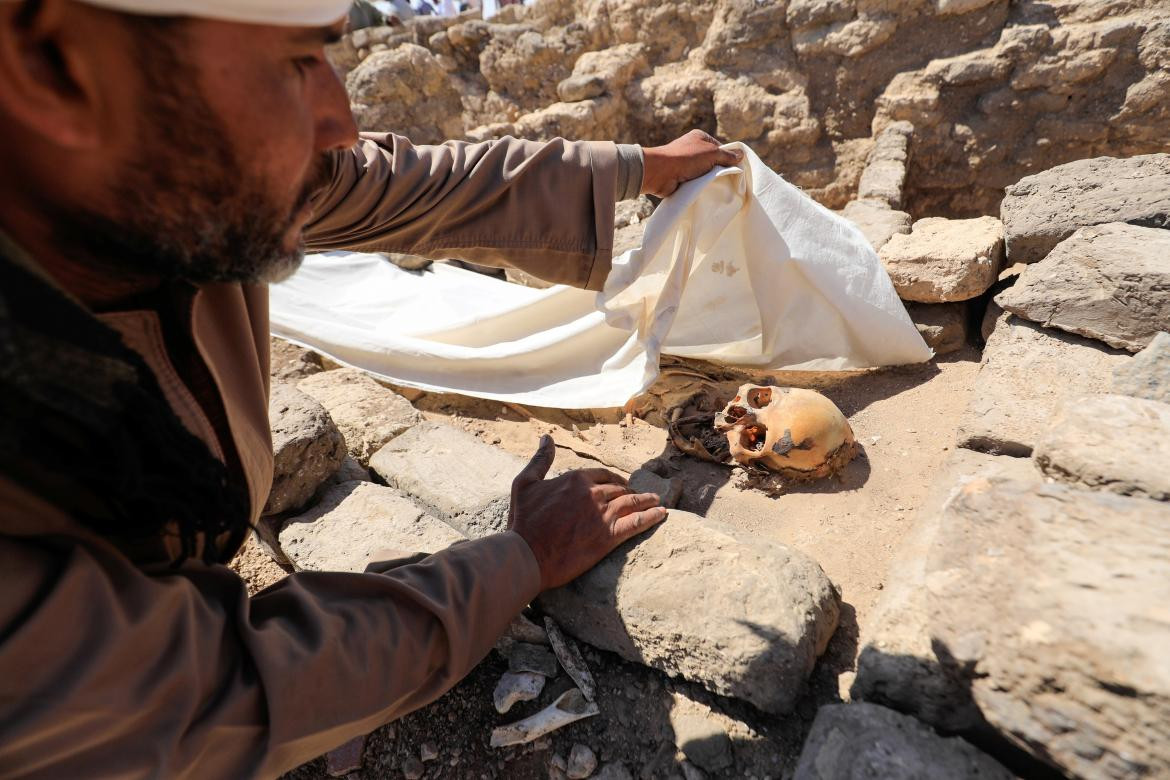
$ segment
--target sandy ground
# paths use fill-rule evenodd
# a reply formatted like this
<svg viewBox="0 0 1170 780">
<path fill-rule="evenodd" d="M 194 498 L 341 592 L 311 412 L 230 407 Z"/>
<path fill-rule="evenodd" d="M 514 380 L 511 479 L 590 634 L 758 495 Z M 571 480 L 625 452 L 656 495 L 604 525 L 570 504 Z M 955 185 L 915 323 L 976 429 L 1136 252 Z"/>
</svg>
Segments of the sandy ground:
<svg viewBox="0 0 1170 780">
<path fill-rule="evenodd" d="M 685 483 L 680 507 L 793 546 L 817 560 L 840 590 L 844 604 L 841 624 L 796 713 L 788 718 L 765 717 L 738 702 L 711 697 L 700 689 L 592 650 L 588 657 L 603 689 L 602 716 L 564 729 L 549 740 L 524 748 L 495 751 L 486 746 L 491 728 L 512 718 L 498 716 L 491 707 L 491 690 L 504 666 L 494 653 L 457 688 L 431 706 L 374 733 L 367 741 L 362 769 L 351 778 L 402 777 L 401 765 L 428 740 L 439 748 L 440 758 L 425 764 L 425 777 L 548 777 L 547 763 L 553 754 L 566 755 L 575 741 L 590 745 L 605 760 L 620 761 L 640 778 L 684 776 L 666 716 L 671 696 L 682 691 L 739 720 L 743 733 L 734 734 L 735 764 L 715 777 L 781 777 L 789 775 L 816 706 L 837 699 L 849 681 L 859 645 L 858 629 L 883 586 L 890 559 L 954 438 L 960 413 L 967 404 L 980 356 L 971 346 L 932 364 L 843 374 L 776 372 L 747 374 L 698 363 L 669 360 L 658 383 L 631 405 L 645 420 L 617 410 L 566 410 L 540 409 L 443 394 L 416 394 L 414 404 L 428 417 L 457 425 L 517 455 L 530 456 L 541 433 L 551 433 L 558 445 L 557 470 L 605 465 L 626 475 L 653 458 Z M 723 401 L 744 381 L 813 388 L 830 397 L 848 417 L 862 453 L 835 478 L 791 488 L 778 496 L 738 486 L 729 468 L 682 455 L 669 442 L 661 413 L 690 393 L 703 389 Z M 232 564 L 256 591 L 285 575 L 251 542 Z M 289 774 L 296 778 L 327 778 L 325 762 L 320 758 Z"/>
</svg>

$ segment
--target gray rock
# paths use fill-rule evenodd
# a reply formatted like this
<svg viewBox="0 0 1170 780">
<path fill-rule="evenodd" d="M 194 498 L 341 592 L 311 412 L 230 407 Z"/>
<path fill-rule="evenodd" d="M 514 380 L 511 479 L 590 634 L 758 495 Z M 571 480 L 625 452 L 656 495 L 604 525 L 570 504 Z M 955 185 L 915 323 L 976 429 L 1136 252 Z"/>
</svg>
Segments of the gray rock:
<svg viewBox="0 0 1170 780">
<path fill-rule="evenodd" d="M 876 138 L 875 145 L 859 181 L 858 192 L 858 200 L 872 199 L 884 202 L 892 209 L 902 209 L 903 193 L 910 136 L 913 132 L 913 125 L 905 121 L 899 121 L 886 126 Z"/>
<path fill-rule="evenodd" d="M 581 744 L 575 744 L 572 748 L 567 763 L 567 776 L 572 780 L 584 780 L 592 775 L 597 766 L 598 761 L 594 753 L 588 746 Z"/>
<path fill-rule="evenodd" d="M 1056 246 L 1045 259 L 1026 268 L 1014 285 L 998 295 L 995 300 L 1006 310 L 1029 320 L 1102 341 L 1114 347 L 1136 352 L 1144 348 L 1159 331 L 1170 329 L 1170 231 L 1118 223 L 1111 223 L 1080 229 Z"/>
<path fill-rule="evenodd" d="M 401 768 L 403 775 L 406 780 L 420 780 L 425 772 L 425 768 L 420 760 L 414 756 L 408 756 L 402 761 Z"/>
<path fill-rule="evenodd" d="M 1170 403 L 1170 333 L 1163 332 L 1156 335 L 1145 349 L 1115 369 L 1113 381 L 1114 392 L 1131 396 Z"/>
<path fill-rule="evenodd" d="M 605 79 L 599 75 L 581 75 L 579 76 L 571 76 L 561 81 L 557 86 L 557 94 L 562 102 L 577 102 L 597 97 L 606 93 L 607 87 Z"/>
<path fill-rule="evenodd" d="M 283 552 L 298 570 L 363 571 L 372 561 L 403 557 L 415 553 L 433 553 L 465 538 L 440 520 L 427 514 L 399 492 L 391 488 L 366 482 L 349 482 L 332 487 L 324 494 L 320 503 L 305 513 L 289 519 L 280 531 L 279 542 Z"/>
<path fill-rule="evenodd" d="M 556 677 L 558 669 L 558 663 L 556 657 L 546 646 L 521 642 L 515 642 L 506 649 L 505 653 L 508 661 L 509 671 L 516 673 L 529 672 L 542 675 L 546 677 Z"/>
<path fill-rule="evenodd" d="M 729 719 L 680 694 L 675 694 L 669 715 L 669 719 L 676 746 L 697 766 L 709 772 L 719 772 L 731 766 L 734 762 L 732 742 L 728 730 Z"/>
<path fill-rule="evenodd" d="M 1166 615 L 1170 596 L 1170 504 L 1051 484 L 1039 486 L 977 481 L 967 484 L 947 506 L 927 565 L 931 632 L 950 673 L 966 682 L 987 723 L 1036 756 L 1074 777 L 1128 778 L 1170 776 L 1170 621 Z"/>
<path fill-rule="evenodd" d="M 326 772 L 333 777 L 342 777 L 361 769 L 363 753 L 365 745 L 365 735 L 354 738 L 327 753 L 326 758 Z"/>
<path fill-rule="evenodd" d="M 926 560 L 938 533 L 944 505 L 957 489 L 977 479 L 1000 480 L 1008 479 L 1039 484 L 1041 476 L 1030 460 L 957 449 L 948 454 L 891 562 L 881 593 L 871 612 L 862 623 L 856 676 L 850 691 L 850 698 L 881 704 L 913 716 L 946 732 L 958 732 L 976 727 L 981 718 L 966 686 L 946 673 L 932 648 L 927 601 Z"/>
<path fill-rule="evenodd" d="M 653 493 L 659 496 L 661 506 L 669 508 L 676 507 L 681 497 L 683 489 L 683 481 L 679 478 L 669 478 L 662 477 L 646 469 L 639 469 L 632 473 L 628 481 L 628 486 L 633 493 Z"/>
<path fill-rule="evenodd" d="M 1153 227 L 1170 227 L 1170 154 L 1149 154 L 1124 159 L 1102 157 L 1071 162 L 1025 178 L 1007 188 L 1001 207 L 1009 261 L 1029 263 L 1042 260 L 1054 247 L 1081 227 L 1114 222 L 1122 222 Z"/>
<path fill-rule="evenodd" d="M 895 235 L 881 248 L 879 255 L 900 297 L 905 300 L 927 303 L 940 303 L 967 300 L 981 295 L 995 282 L 1003 260 L 1002 224 L 994 217 L 980 217 L 975 219 L 954 220 L 939 218 L 927 218 L 916 221 L 910 235 Z"/>
<path fill-rule="evenodd" d="M 1125 353 L 1109 349 L 1099 342 L 1038 325 L 1007 314 L 996 326 L 984 349 L 981 369 L 976 378 L 969 405 L 960 420 L 957 439 L 960 446 L 987 452 L 1025 457 L 1031 455 L 1035 443 L 1047 428 L 1056 408 L 1064 399 L 1089 393 L 1109 392 L 1113 370 L 1127 359 Z"/>
<path fill-rule="evenodd" d="M 369 457 L 386 443 L 421 420 L 421 416 L 406 399 L 378 383 L 369 375 L 357 369 L 343 368 L 309 376 L 298 384 L 297 389 L 315 399 L 326 408 L 344 436 L 349 453 L 363 465 L 368 465 Z"/>
<path fill-rule="evenodd" d="M 535 700 L 544 688 L 547 676 L 532 672 L 507 672 L 502 676 L 493 692 L 493 704 L 498 713 L 505 714 L 518 702 Z"/>
<path fill-rule="evenodd" d="M 854 200 L 846 205 L 840 214 L 856 225 L 877 252 L 895 235 L 910 233 L 912 220 L 908 213 L 891 209 L 886 202 L 879 200 Z"/>
<path fill-rule="evenodd" d="M 634 780 L 631 772 L 620 762 L 612 762 L 606 764 L 601 767 L 595 776 L 595 780 Z"/>
<path fill-rule="evenodd" d="M 436 746 L 430 742 L 423 742 L 419 748 L 420 760 L 424 762 L 424 763 L 436 760 L 439 756 L 439 752 Z"/>
<path fill-rule="evenodd" d="M 526 464 L 524 460 L 486 443 L 465 431 L 437 423 L 426 423 L 417 426 L 383 446 L 370 460 L 370 468 L 383 480 L 431 508 L 440 518 L 449 519 L 457 515 L 483 509 L 492 501 L 509 495 L 512 481 Z"/>
<path fill-rule="evenodd" d="M 283 382 L 272 385 L 269 403 L 269 420 L 272 431 L 274 458 L 273 484 L 262 514 L 268 515 L 297 510 L 306 505 L 316 492 L 340 467 L 346 455 L 345 440 L 325 408 L 311 398 Z"/>
<path fill-rule="evenodd" d="M 1142 496 L 1156 500 L 1170 500 L 1170 404 L 1120 395 L 1104 395 L 1079 398 L 1065 402 L 1054 416 L 1050 428 L 1038 441 L 1033 455 L 1036 465 L 1051 479 L 1124 495 Z"/>
<path fill-rule="evenodd" d="M 912 303 L 906 306 L 908 314 L 926 343 L 934 351 L 936 356 L 944 355 L 961 349 L 967 343 L 968 327 L 967 307 L 965 303 L 928 304 Z"/>
<path fill-rule="evenodd" d="M 625 544 L 572 584 L 544 593 L 539 604 L 568 632 L 588 643 L 634 661 L 698 682 L 714 692 L 747 700 L 767 712 L 789 712 L 836 626 L 839 612 L 838 593 L 819 566 L 809 558 L 781 544 L 749 536 L 729 526 L 674 509 L 666 522 Z"/>
<path fill-rule="evenodd" d="M 794 775 L 794 780 L 852 780 L 856 778 L 882 778 L 886 780 L 932 780 L 937 777 L 955 780 L 999 778 L 1009 780 L 1014 775 L 991 758 L 958 737 L 944 738 L 915 719 L 874 704 L 854 703 L 826 705 L 819 709 L 803 748 Z"/>
<path fill-rule="evenodd" d="M 995 329 L 997 323 L 1001 318 L 1004 313 L 1003 308 L 998 305 L 994 300 L 988 301 L 980 326 L 980 334 L 984 344 L 988 341 Z"/>
</svg>

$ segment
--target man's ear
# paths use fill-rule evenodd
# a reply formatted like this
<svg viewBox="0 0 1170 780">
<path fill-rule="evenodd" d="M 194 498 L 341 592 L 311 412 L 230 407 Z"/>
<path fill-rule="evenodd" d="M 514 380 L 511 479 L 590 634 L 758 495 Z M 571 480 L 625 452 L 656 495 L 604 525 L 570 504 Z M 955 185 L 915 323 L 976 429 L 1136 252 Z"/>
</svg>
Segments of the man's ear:
<svg viewBox="0 0 1170 780">
<path fill-rule="evenodd" d="M 105 108 L 100 73 L 100 61 L 93 50 L 94 36 L 102 33 L 86 23 L 94 18 L 86 9 L 68 0 L 19 0 L 15 2 L 0 2 L 0 112 L 8 122 L 15 122 L 48 143 L 76 151 L 91 149 L 100 145 Z"/>
</svg>

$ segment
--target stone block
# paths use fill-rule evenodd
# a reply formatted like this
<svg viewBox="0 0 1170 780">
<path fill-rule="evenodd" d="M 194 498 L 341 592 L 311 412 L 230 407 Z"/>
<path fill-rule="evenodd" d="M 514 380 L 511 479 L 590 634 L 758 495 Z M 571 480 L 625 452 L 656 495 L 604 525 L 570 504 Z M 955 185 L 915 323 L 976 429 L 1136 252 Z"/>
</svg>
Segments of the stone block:
<svg viewBox="0 0 1170 780">
<path fill-rule="evenodd" d="M 376 558 L 404 557 L 416 553 L 433 553 L 465 538 L 442 521 L 426 513 L 398 491 L 391 488 L 366 482 L 351 482 L 335 486 L 324 494 L 320 503 L 307 512 L 287 520 L 279 534 L 280 547 L 295 568 L 305 570 L 361 572 Z"/>
<path fill-rule="evenodd" d="M 1041 476 L 1030 460 L 958 449 L 949 453 L 891 562 L 879 600 L 862 624 L 856 676 L 850 691 L 850 698 L 885 705 L 951 733 L 974 728 L 981 719 L 966 687 L 945 672 L 932 646 L 927 603 L 926 560 L 939 530 L 943 508 L 950 497 L 964 485 L 977 479 L 1018 481 L 1040 484 Z"/>
<path fill-rule="evenodd" d="M 271 389 L 269 404 L 269 420 L 272 432 L 274 459 L 273 484 L 262 514 L 268 515 L 297 510 L 306 505 L 321 486 L 337 472 L 346 456 L 345 440 L 325 408 L 308 396 L 283 383 L 275 383 Z"/>
<path fill-rule="evenodd" d="M 1113 383 L 1114 392 L 1127 395 L 1170 403 L 1170 333 L 1163 332 L 1156 335 L 1145 349 L 1115 369 Z"/>
<path fill-rule="evenodd" d="M 606 92 L 607 86 L 604 78 L 598 75 L 585 75 L 583 76 L 571 76 L 560 82 L 557 86 L 557 93 L 560 100 L 567 103 L 585 100 L 600 96 Z"/>
<path fill-rule="evenodd" d="M 995 300 L 1007 311 L 1041 324 L 1096 339 L 1114 347 L 1136 352 L 1147 346 L 1157 332 L 1170 330 L 1170 231 L 1119 223 L 1110 223 L 1080 229 L 1059 244 L 1041 261 L 1027 267 L 1013 286 L 998 295 Z"/>
<path fill-rule="evenodd" d="M 943 738 L 917 720 L 873 704 L 854 703 L 826 705 L 819 709 L 803 748 L 794 775 L 794 780 L 853 780 L 857 778 L 882 778 L 886 780 L 925 780 L 929 778 L 946 778 L 950 780 L 1010 780 L 1014 775 L 990 757 L 958 737 Z"/>
<path fill-rule="evenodd" d="M 1038 440 L 1033 456 L 1038 467 L 1051 479 L 1124 495 L 1140 496 L 1163 501 L 1170 500 L 1170 404 L 1120 395 L 1103 395 L 1071 399 L 1063 404 L 1054 416 L 1049 429 Z"/>
<path fill-rule="evenodd" d="M 902 205 L 909 142 L 909 138 L 913 131 L 913 125 L 902 120 L 886 126 L 878 135 L 858 185 L 858 200 L 876 200 L 884 202 L 892 209 L 900 209 Z"/>
<path fill-rule="evenodd" d="M 623 657 L 699 683 L 719 694 L 743 699 L 770 713 L 790 712 L 816 662 L 835 629 L 839 613 L 839 595 L 817 563 L 785 545 L 751 536 L 731 527 L 675 509 L 664 523 L 625 544 L 573 583 L 540 596 L 542 609 L 576 638 Z"/>
<path fill-rule="evenodd" d="M 1151 154 L 1125 158 L 1102 157 L 1071 162 L 1025 178 L 1007 188 L 1001 207 L 1009 261 L 1029 263 L 1041 260 L 1059 243 L 1082 227 L 1114 222 L 1122 222 L 1153 227 L 1170 227 L 1170 154 Z"/>
<path fill-rule="evenodd" d="M 630 476 L 628 483 L 630 490 L 635 493 L 654 493 L 658 495 L 662 506 L 669 508 L 677 506 L 683 492 L 683 481 L 679 478 L 669 478 L 662 477 L 646 469 L 639 469 Z"/>
<path fill-rule="evenodd" d="M 397 488 L 433 510 L 437 516 L 446 520 L 463 513 L 474 513 L 488 506 L 493 500 L 510 495 L 512 481 L 526 464 L 524 460 L 491 445 L 460 429 L 437 423 L 423 423 L 389 442 L 370 459 L 370 468 L 389 485 Z"/>
<path fill-rule="evenodd" d="M 979 710 L 991 727 L 1067 776 L 1118 778 L 1167 776 L 1170 772 L 1170 670 L 1166 650 L 1170 643 L 1170 504 L 1053 484 L 1041 486 L 971 481 L 948 503 L 927 565 L 931 636 L 950 673 L 969 687 Z"/>
<path fill-rule="evenodd" d="M 321 355 L 311 350 L 299 346 L 273 335 L 270 339 L 270 375 L 274 381 L 294 384 L 302 378 L 325 370 L 322 361 Z"/>
<path fill-rule="evenodd" d="M 1002 263 L 1003 253 L 1002 225 L 993 216 L 973 219 L 951 220 L 940 218 L 927 218 L 917 221 L 909 235 L 894 235 L 881 249 L 879 254 L 901 299 L 925 303 L 939 303 L 967 300 L 981 295 L 995 282 Z"/>
<path fill-rule="evenodd" d="M 367 465 L 371 456 L 386 443 L 421 420 L 421 416 L 406 399 L 380 384 L 363 371 L 351 368 L 343 368 L 313 375 L 300 381 L 296 388 L 315 399 L 324 406 L 344 436 L 349 453 L 362 465 Z"/>
<path fill-rule="evenodd" d="M 910 303 L 906 307 L 908 314 L 926 343 L 934 351 L 936 356 L 944 355 L 961 349 L 967 343 L 968 329 L 967 305 L 961 301 L 957 303 L 931 304 Z"/>
<path fill-rule="evenodd" d="M 1065 399 L 1090 393 L 1110 393 L 1113 370 L 1127 359 L 1127 355 L 1095 341 L 1057 330 L 1051 329 L 1006 314 L 997 324 L 984 349 L 981 368 L 976 378 L 969 405 L 960 420 L 957 439 L 960 446 L 987 452 L 1025 457 L 1031 454 L 1036 442 L 1048 427 L 1057 406 Z"/>
<path fill-rule="evenodd" d="M 909 214 L 891 209 L 883 200 L 854 200 L 846 205 L 840 214 L 855 224 L 877 252 L 895 235 L 910 233 L 912 219 Z"/>
</svg>

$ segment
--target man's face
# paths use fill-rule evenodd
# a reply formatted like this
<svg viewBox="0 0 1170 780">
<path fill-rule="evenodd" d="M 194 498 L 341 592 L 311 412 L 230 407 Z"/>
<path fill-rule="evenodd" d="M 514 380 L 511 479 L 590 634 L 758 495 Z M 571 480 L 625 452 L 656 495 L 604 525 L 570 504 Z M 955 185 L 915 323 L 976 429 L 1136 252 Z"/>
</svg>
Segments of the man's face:
<svg viewBox="0 0 1170 780">
<path fill-rule="evenodd" d="M 357 138 L 344 90 L 323 55 L 323 44 L 340 33 L 340 28 L 285 28 L 196 20 L 160 22 L 125 18 L 132 45 L 131 104 L 135 108 L 127 132 L 130 137 L 113 164 L 105 198 L 84 207 L 64 207 L 54 220 L 64 242 L 82 247 L 97 260 L 134 273 L 192 282 L 275 281 L 292 273 L 303 256 L 302 229 L 310 217 L 309 196 L 329 180 L 329 151 L 351 146 Z"/>
</svg>

